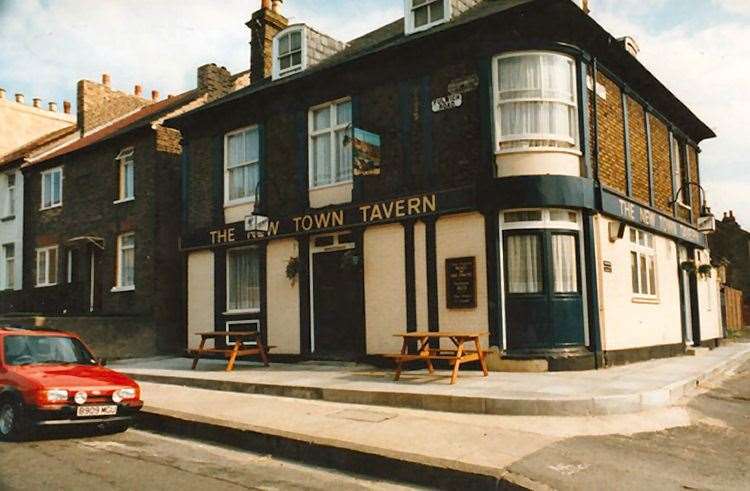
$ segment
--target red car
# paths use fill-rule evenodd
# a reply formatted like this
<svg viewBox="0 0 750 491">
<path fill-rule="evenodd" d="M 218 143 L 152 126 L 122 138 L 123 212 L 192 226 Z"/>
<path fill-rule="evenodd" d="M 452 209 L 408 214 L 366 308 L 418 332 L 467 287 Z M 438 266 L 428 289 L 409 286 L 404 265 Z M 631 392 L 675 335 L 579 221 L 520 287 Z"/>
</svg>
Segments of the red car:
<svg viewBox="0 0 750 491">
<path fill-rule="evenodd" d="M 0 326 L 0 440 L 18 439 L 33 427 L 78 424 L 107 426 L 115 431 L 126 431 L 132 418 L 143 406 L 140 396 L 140 388 L 133 380 L 126 376 L 104 367 L 76 335 L 52 330 L 30 330 Z"/>
</svg>

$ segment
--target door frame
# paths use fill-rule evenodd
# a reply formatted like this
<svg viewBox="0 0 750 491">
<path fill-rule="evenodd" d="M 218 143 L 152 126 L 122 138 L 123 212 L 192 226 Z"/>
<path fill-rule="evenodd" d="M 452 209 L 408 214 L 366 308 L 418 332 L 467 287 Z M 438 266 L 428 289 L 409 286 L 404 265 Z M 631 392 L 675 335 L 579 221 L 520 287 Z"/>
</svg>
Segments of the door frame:
<svg viewBox="0 0 750 491">
<path fill-rule="evenodd" d="M 309 239 L 308 270 L 310 315 L 310 353 L 314 356 L 316 352 L 315 349 L 315 320 L 314 277 L 315 276 L 313 254 L 351 250 L 357 249 L 356 237 L 353 231 L 346 230 L 338 232 L 311 236 Z M 333 241 L 331 245 L 321 246 L 315 246 L 315 240 L 325 237 L 332 237 Z M 341 235 L 350 235 L 356 241 L 343 243 L 339 242 Z"/>
</svg>

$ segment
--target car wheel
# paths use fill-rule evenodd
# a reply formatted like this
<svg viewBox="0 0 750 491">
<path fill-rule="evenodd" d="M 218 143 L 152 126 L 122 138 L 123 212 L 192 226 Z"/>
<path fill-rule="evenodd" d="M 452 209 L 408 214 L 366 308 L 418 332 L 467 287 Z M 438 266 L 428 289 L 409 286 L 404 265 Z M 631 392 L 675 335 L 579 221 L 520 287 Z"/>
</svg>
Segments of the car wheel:
<svg viewBox="0 0 750 491">
<path fill-rule="evenodd" d="M 0 440 L 11 441 L 20 439 L 26 434 L 26 426 L 20 404 L 15 401 L 8 399 L 3 399 L 0 403 Z"/>
</svg>

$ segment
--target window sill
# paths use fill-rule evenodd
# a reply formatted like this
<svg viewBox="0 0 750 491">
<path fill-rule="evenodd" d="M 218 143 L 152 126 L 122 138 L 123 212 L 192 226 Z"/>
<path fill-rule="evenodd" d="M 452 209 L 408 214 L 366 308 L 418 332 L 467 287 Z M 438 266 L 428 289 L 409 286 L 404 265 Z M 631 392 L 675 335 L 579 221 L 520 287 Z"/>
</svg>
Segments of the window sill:
<svg viewBox="0 0 750 491">
<path fill-rule="evenodd" d="M 583 155 L 579 149 L 570 149 L 554 147 L 535 147 L 525 148 L 521 147 L 519 148 L 515 148 L 503 150 L 497 149 L 495 151 L 495 155 L 497 156 L 522 153 L 561 153 L 579 156 L 579 157 Z"/>
<path fill-rule="evenodd" d="M 120 199 L 113 201 L 113 204 L 119 204 L 133 201 L 135 200 L 134 196 L 129 198 Z"/>
<path fill-rule="evenodd" d="M 407 35 L 415 34 L 420 32 L 425 31 L 449 21 L 447 17 L 441 19 L 425 25 L 417 27 L 411 27 L 407 29 L 405 34 Z M 413 23 L 413 18 L 409 21 Z"/>
<path fill-rule="evenodd" d="M 232 207 L 242 205 L 255 204 L 256 200 L 255 198 L 242 198 L 244 199 L 240 199 L 232 201 L 225 201 L 224 206 L 224 208 Z"/>
<path fill-rule="evenodd" d="M 256 314 L 261 312 L 262 311 L 259 308 L 255 309 L 236 310 L 226 311 L 221 314 L 223 315 L 235 315 L 252 314 Z"/>
<path fill-rule="evenodd" d="M 657 297 L 648 297 L 634 296 L 631 300 L 632 303 L 643 304 L 653 304 L 651 305 L 659 304 L 661 303 L 659 298 Z"/>
<path fill-rule="evenodd" d="M 122 292 L 135 291 L 135 287 L 134 285 L 132 286 L 118 286 L 114 287 L 109 291 L 114 292 Z"/>
<path fill-rule="evenodd" d="M 42 207 L 38 210 L 41 211 L 43 211 L 50 210 L 58 208 L 62 208 L 62 203 L 60 203 L 47 207 Z"/>
<path fill-rule="evenodd" d="M 6 222 L 15 220 L 16 216 L 14 215 L 9 215 L 0 219 L 0 222 Z"/>
<path fill-rule="evenodd" d="M 309 188 L 309 191 L 314 191 L 333 188 L 343 186 L 349 185 L 353 185 L 353 180 L 346 180 L 348 181 L 335 182 L 337 183 L 321 185 Z"/>
<path fill-rule="evenodd" d="M 51 283 L 49 284 L 37 284 L 36 283 L 35 288 L 45 288 L 59 285 L 56 283 Z"/>
</svg>

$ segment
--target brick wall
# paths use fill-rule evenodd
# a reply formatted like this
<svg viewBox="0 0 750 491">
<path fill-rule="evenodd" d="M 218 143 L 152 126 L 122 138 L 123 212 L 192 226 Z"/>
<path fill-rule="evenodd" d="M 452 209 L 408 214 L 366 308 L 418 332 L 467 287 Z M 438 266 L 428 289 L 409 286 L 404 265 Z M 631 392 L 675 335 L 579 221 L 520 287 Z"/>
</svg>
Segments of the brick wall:
<svg viewBox="0 0 750 491">
<path fill-rule="evenodd" d="M 248 24 L 252 32 L 251 39 L 251 72 L 250 76 L 253 83 L 264 79 L 270 77 L 272 73 L 272 47 L 273 39 L 277 33 L 286 28 L 288 24 L 288 20 L 283 16 L 270 10 L 265 10 L 261 9 L 254 13 L 251 20 Z"/>
<path fill-rule="evenodd" d="M 152 103 L 152 101 L 122 92 L 113 90 L 105 85 L 82 79 L 78 82 L 77 93 L 77 114 L 79 127 L 84 131 L 88 131 L 116 118 Z"/>
<path fill-rule="evenodd" d="M 599 167 L 600 179 L 603 184 L 624 194 L 627 190 L 627 184 L 625 166 L 624 128 L 622 100 L 622 92 L 617 85 L 599 72 L 597 78 L 598 82 L 604 86 L 606 91 L 606 99 L 598 98 L 597 102 L 599 142 Z"/>
<path fill-rule="evenodd" d="M 648 205 L 650 192 L 649 183 L 648 154 L 645 126 L 644 109 L 640 104 L 628 96 L 626 97 L 628 113 L 629 139 L 631 168 L 632 174 L 632 188 L 633 196 L 636 200 Z"/>
<path fill-rule="evenodd" d="M 690 173 L 690 179 L 694 182 L 699 182 L 700 175 L 699 174 L 699 159 L 697 149 L 690 145 L 686 145 L 687 149 L 687 154 L 689 159 Z M 700 214 L 700 210 L 702 201 L 702 195 L 700 189 L 691 184 L 690 189 L 691 207 L 693 211 L 693 216 L 696 223 Z"/>
<path fill-rule="evenodd" d="M 649 114 L 650 128 L 651 128 L 654 189 L 655 201 L 654 206 L 661 211 L 666 213 L 671 214 L 672 210 L 670 203 L 673 194 L 672 189 L 672 173 L 670 157 L 669 140 L 669 132 L 665 123 L 656 116 Z"/>
</svg>

